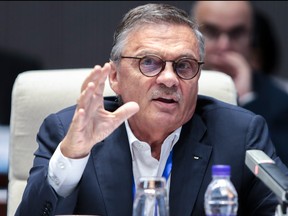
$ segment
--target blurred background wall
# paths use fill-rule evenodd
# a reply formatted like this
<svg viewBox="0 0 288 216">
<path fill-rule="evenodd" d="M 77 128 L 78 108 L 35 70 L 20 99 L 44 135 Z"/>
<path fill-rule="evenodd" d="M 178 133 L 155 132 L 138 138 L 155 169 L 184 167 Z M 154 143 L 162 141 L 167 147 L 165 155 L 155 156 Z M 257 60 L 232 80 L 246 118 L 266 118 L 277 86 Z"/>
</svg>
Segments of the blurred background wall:
<svg viewBox="0 0 288 216">
<path fill-rule="evenodd" d="M 23 1 L 0 1 L 0 49 L 8 50 L 14 52 L 23 54 L 41 61 L 43 69 L 77 68 L 86 67 L 92 67 L 96 64 L 102 64 L 108 60 L 112 41 L 113 32 L 125 12 L 135 6 L 150 2 L 148 1 Z M 281 57 L 278 74 L 282 77 L 288 78 L 288 43 L 286 42 L 288 37 L 288 28 L 286 28 L 288 21 L 288 1 L 255 1 L 254 5 L 266 13 L 274 27 L 281 46 Z M 192 1 L 157 1 L 175 5 L 189 12 Z"/>
</svg>

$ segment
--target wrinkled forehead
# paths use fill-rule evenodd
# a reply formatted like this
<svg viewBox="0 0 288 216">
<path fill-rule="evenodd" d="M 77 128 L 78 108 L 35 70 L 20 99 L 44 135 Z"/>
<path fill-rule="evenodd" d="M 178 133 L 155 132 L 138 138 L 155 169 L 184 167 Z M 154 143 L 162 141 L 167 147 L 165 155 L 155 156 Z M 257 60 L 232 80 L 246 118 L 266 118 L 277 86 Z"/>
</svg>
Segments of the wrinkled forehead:
<svg viewBox="0 0 288 216">
<path fill-rule="evenodd" d="M 126 39 L 126 43 L 123 49 L 130 48 L 136 44 L 140 46 L 144 46 L 147 45 L 148 47 L 161 46 L 161 50 L 167 48 L 172 49 L 173 45 L 175 49 L 179 46 L 183 46 L 184 43 L 187 50 L 190 49 L 197 52 L 196 56 L 198 57 L 199 53 L 199 42 L 197 37 L 194 31 L 190 26 L 182 24 L 177 24 L 165 23 L 157 24 L 153 23 L 147 24 L 139 25 L 128 33 Z"/>
</svg>

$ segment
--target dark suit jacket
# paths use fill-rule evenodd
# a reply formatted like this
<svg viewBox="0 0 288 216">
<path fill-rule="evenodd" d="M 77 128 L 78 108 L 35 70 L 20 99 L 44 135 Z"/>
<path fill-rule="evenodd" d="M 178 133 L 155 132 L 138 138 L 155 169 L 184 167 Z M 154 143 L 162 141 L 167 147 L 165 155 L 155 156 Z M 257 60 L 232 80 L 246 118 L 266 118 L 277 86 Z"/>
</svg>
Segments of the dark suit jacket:
<svg viewBox="0 0 288 216">
<path fill-rule="evenodd" d="M 268 156 L 272 158 L 287 172 L 280 160 L 275 154 L 264 119 L 248 111 L 238 107 L 226 104 L 210 98 L 199 96 L 195 113 L 190 121 L 183 126 L 179 140 L 174 147 L 169 202 L 171 216 L 185 216 L 192 215 L 199 216 L 204 215 L 203 200 L 205 191 L 211 179 L 211 165 L 216 164 L 230 164 L 232 169 L 232 180 L 239 195 L 239 215 L 253 215 L 257 216 L 274 214 L 277 203 L 276 197 L 252 174 L 245 164 L 245 150 L 250 149 L 262 149 Z M 124 124 L 123 124 L 104 140 L 93 147 L 89 160 L 77 189 L 66 199 L 59 197 L 49 185 L 47 181 L 47 171 L 49 160 L 58 144 L 65 136 L 74 113 L 75 107 L 70 107 L 46 118 L 40 129 L 37 139 L 40 146 L 35 153 L 34 163 L 23 198 L 16 215 L 38 215 L 71 214 L 91 214 L 115 216 L 127 216 L 132 215 L 132 163 L 128 140 Z M 105 100 L 105 107 L 109 110 L 114 110 L 118 107 L 116 102 Z"/>
<path fill-rule="evenodd" d="M 256 94 L 256 98 L 252 101 L 245 105 L 243 107 L 249 110 L 264 117 L 268 125 L 269 130 L 271 135 L 270 135 L 276 149 L 277 154 L 288 167 L 288 94 L 281 89 L 275 82 L 261 72 L 253 72 L 253 90 Z"/>
</svg>

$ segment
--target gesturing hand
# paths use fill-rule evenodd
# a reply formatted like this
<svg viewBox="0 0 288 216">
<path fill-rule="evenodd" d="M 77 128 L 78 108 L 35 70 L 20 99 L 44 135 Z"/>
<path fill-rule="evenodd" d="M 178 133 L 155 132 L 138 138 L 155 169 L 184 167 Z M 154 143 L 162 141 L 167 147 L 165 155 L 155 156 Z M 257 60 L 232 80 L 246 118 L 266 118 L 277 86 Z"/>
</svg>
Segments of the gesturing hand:
<svg viewBox="0 0 288 216">
<path fill-rule="evenodd" d="M 231 76 L 235 84 L 238 94 L 240 98 L 244 95 L 252 91 L 252 71 L 251 66 L 250 66 L 248 61 L 240 54 L 236 52 L 228 51 L 219 54 L 211 56 L 210 57 L 210 61 L 214 68 L 213 69 L 221 71 Z"/>
<path fill-rule="evenodd" d="M 104 109 L 104 103 L 103 94 L 106 78 L 111 69 L 110 63 L 106 63 L 103 67 L 96 65 L 90 75 L 86 78 L 82 86 L 82 92 L 78 100 L 76 109 L 69 129 L 61 144 L 61 151 L 64 156 L 71 158 L 82 158 L 89 154 L 92 147 L 112 133 L 120 124 L 140 110 L 138 104 L 134 102 L 129 102 L 123 105 L 113 112 L 110 112 Z"/>
</svg>

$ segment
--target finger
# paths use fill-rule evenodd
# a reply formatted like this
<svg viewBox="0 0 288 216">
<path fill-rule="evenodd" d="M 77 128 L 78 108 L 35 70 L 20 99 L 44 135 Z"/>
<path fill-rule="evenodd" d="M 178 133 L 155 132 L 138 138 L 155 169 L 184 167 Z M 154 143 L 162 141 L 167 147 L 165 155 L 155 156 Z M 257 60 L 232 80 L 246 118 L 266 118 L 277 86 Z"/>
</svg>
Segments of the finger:
<svg viewBox="0 0 288 216">
<path fill-rule="evenodd" d="M 113 114 L 115 115 L 119 124 L 117 125 L 119 125 L 139 111 L 140 107 L 139 106 L 136 102 L 128 102 L 124 104 L 115 111 L 114 112 Z"/>
<path fill-rule="evenodd" d="M 77 109 L 81 108 L 86 109 L 89 105 L 93 96 L 95 89 L 95 84 L 91 82 L 89 82 L 87 88 L 83 91 L 78 99 L 77 104 Z"/>
<path fill-rule="evenodd" d="M 110 71 L 111 71 L 111 67 L 109 63 L 105 63 L 103 67 L 104 68 L 100 68 L 102 69 L 98 71 L 98 78 L 97 76 L 98 80 L 96 82 L 95 80 L 96 87 L 95 92 L 96 96 L 98 96 L 99 98 L 99 96 L 103 97 L 103 94 L 105 86 L 105 82 Z"/>
<path fill-rule="evenodd" d="M 98 77 L 97 75 L 98 80 L 96 81 L 95 82 L 95 88 L 94 92 L 92 96 L 88 98 L 89 100 L 89 104 L 87 100 L 86 106 L 87 105 L 85 110 L 89 115 L 89 116 L 93 115 L 94 112 L 99 112 L 97 111 L 101 108 L 104 109 L 103 96 L 103 94 L 105 86 L 105 82 L 109 73 L 111 69 L 110 64 L 106 63 L 101 70 L 98 71 Z"/>
<path fill-rule="evenodd" d="M 102 67 L 99 65 L 95 65 L 94 67 L 88 76 L 86 77 L 81 86 L 81 92 L 85 90 L 87 87 L 89 82 L 92 82 L 96 84 L 96 86 L 99 80 L 99 75 L 101 75 L 101 73 Z M 108 64 L 107 62 L 105 65 Z"/>
<path fill-rule="evenodd" d="M 96 65 L 90 74 L 85 80 L 82 86 L 82 93 L 78 101 L 81 108 L 87 107 L 91 102 L 90 102 L 92 98 L 91 92 L 92 94 L 91 89 L 94 89 L 94 92 L 95 96 L 99 98 L 99 102 L 103 101 L 102 99 L 105 86 L 105 82 L 109 73 L 111 69 L 110 63 L 106 63 L 102 69 L 99 65 Z M 85 85 L 85 89 L 83 89 L 84 87 Z M 93 88 L 91 87 L 96 86 Z"/>
<path fill-rule="evenodd" d="M 97 79 L 96 76 L 97 70 L 100 66 L 99 65 L 95 65 L 94 67 L 88 76 L 86 77 L 81 86 L 81 92 L 85 90 L 87 87 L 89 82 L 93 82 Z"/>
<path fill-rule="evenodd" d="M 80 109 L 76 109 L 70 126 L 69 131 L 73 131 L 72 133 L 73 135 L 73 132 L 78 132 L 82 130 L 85 126 L 85 110 L 82 108 L 78 108 Z"/>
</svg>

